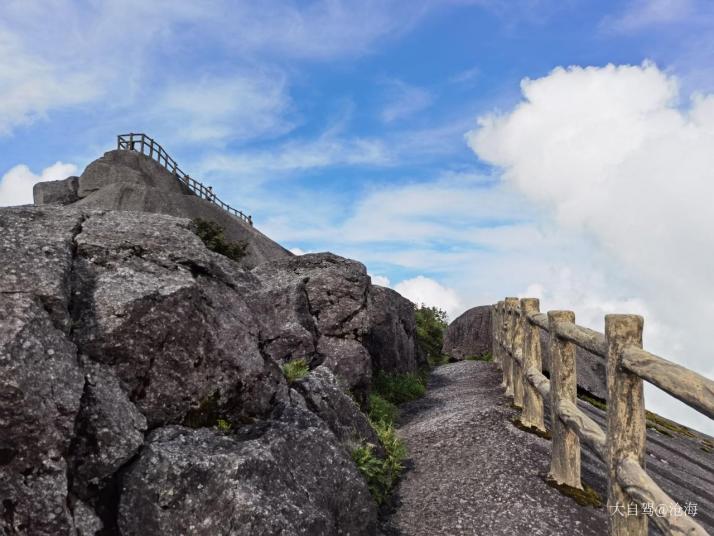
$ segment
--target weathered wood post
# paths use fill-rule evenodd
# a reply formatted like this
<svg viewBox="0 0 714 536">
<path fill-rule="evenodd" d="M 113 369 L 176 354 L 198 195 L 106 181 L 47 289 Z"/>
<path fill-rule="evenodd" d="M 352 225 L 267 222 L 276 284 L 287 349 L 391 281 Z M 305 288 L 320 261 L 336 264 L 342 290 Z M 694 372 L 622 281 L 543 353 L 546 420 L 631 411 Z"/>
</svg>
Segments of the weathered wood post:
<svg viewBox="0 0 714 536">
<path fill-rule="evenodd" d="M 496 365 L 500 366 L 498 351 L 498 333 L 497 329 L 498 323 L 498 308 L 499 304 L 497 303 L 491 306 L 491 331 L 492 337 L 491 346 L 491 350 L 493 361 Z"/>
<path fill-rule="evenodd" d="M 521 323 L 524 334 L 523 355 L 523 375 L 530 369 L 535 369 L 542 373 L 542 366 L 539 328 L 531 323 L 528 319 L 528 314 L 539 313 L 539 300 L 534 298 L 523 298 L 521 302 Z M 528 380 L 524 378 L 524 406 L 520 421 L 526 426 L 534 427 L 539 430 L 545 431 L 544 418 L 544 405 L 540 394 Z"/>
<path fill-rule="evenodd" d="M 608 427 L 607 432 L 608 504 L 616 513 L 610 516 L 610 536 L 646 536 L 648 532 L 648 521 L 646 515 L 620 515 L 616 512 L 628 512 L 628 505 L 634 503 L 627 495 L 617 479 L 617 467 L 624 458 L 631 458 L 644 468 L 645 455 L 646 426 L 643 387 L 643 379 L 621 367 L 622 351 L 625 347 L 632 346 L 642 347 L 643 317 L 636 315 L 605 315 L 605 333 L 607 344 L 607 381 L 608 393 L 607 416 Z"/>
<path fill-rule="evenodd" d="M 511 313 L 511 320 L 513 328 L 513 380 L 514 398 L 513 405 L 519 408 L 523 408 L 524 402 L 524 369 L 522 364 L 524 349 L 524 332 L 521 320 L 521 300 L 515 304 L 515 306 Z"/>
<path fill-rule="evenodd" d="M 548 318 L 550 337 L 549 351 L 550 355 L 550 368 L 552 439 L 552 452 L 549 476 L 558 483 L 581 489 L 580 458 L 580 446 L 579 439 L 576 433 L 568 428 L 559 417 L 557 409 L 560 402 L 566 400 L 576 404 L 577 387 L 576 372 L 576 350 L 574 344 L 557 336 L 557 325 L 566 322 L 575 323 L 575 314 L 571 311 L 548 311 Z"/>
<path fill-rule="evenodd" d="M 505 354 L 504 346 L 505 342 L 505 301 L 501 300 L 498 304 L 498 324 L 497 329 L 499 334 L 498 337 L 498 344 L 499 360 L 502 372 L 502 380 L 501 387 L 506 388 L 507 384 L 506 376 L 507 372 L 507 357 Z"/>
<path fill-rule="evenodd" d="M 513 331 L 512 313 L 518 303 L 518 299 L 513 297 L 507 297 L 504 304 L 505 348 L 504 355 L 506 366 L 504 370 L 506 383 L 506 396 L 514 397 L 514 360 L 512 356 L 513 348 Z"/>
</svg>

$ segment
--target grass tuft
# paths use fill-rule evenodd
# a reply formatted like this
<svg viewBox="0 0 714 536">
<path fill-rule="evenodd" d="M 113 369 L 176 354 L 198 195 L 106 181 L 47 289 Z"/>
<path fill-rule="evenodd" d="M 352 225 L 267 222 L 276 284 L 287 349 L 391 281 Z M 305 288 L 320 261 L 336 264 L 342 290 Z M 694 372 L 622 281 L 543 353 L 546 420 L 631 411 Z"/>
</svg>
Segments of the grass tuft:
<svg viewBox="0 0 714 536">
<path fill-rule="evenodd" d="M 491 362 L 493 359 L 492 355 L 490 352 L 486 352 L 480 355 L 470 355 L 465 358 L 465 360 L 472 361 L 478 361 Z"/>
<path fill-rule="evenodd" d="M 385 373 L 380 370 L 373 379 L 373 386 L 374 392 L 387 401 L 397 405 L 406 402 L 419 398 L 425 394 L 426 390 L 426 381 L 425 374 L 421 373 L 393 374 Z"/>
<path fill-rule="evenodd" d="M 303 378 L 309 373 L 309 367 L 303 358 L 300 358 L 289 361 L 282 365 L 282 371 L 289 384 L 293 382 Z"/>
<path fill-rule="evenodd" d="M 580 506 L 590 506 L 595 508 L 599 508 L 603 507 L 604 503 L 600 495 L 591 487 L 586 484 L 583 484 L 583 489 L 574 488 L 565 484 L 560 484 L 548 477 L 546 477 L 546 483 L 557 490 L 562 494 L 571 498 L 577 502 Z"/>
</svg>

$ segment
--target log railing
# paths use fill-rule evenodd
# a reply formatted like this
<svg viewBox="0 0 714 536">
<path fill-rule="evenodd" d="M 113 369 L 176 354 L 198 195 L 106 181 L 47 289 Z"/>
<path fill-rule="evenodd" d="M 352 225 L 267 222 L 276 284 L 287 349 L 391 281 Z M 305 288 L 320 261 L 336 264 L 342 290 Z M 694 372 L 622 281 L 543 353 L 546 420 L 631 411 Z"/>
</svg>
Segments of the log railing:
<svg viewBox="0 0 714 536">
<path fill-rule="evenodd" d="M 252 216 L 243 213 L 217 198 L 211 187 L 207 187 L 187 174 L 179 168 L 177 163 L 155 140 L 143 133 L 130 133 L 117 136 L 117 150 L 132 150 L 145 155 L 155 160 L 170 172 L 174 174 L 178 180 L 188 187 L 190 191 L 199 197 L 215 204 L 227 212 L 252 226 L 253 225 Z"/>
<path fill-rule="evenodd" d="M 714 418 L 714 381 L 642 349 L 643 318 L 636 315 L 605 315 L 605 334 L 575 324 L 575 314 L 569 311 L 550 311 L 546 314 L 540 313 L 538 299 L 507 298 L 492 307 L 493 349 L 494 360 L 503 371 L 503 385 L 516 406 L 522 409 L 520 418 L 523 425 L 544 431 L 544 399 L 550 402 L 552 447 L 549 477 L 558 483 L 582 489 L 580 474 L 580 441 L 590 446 L 606 465 L 608 481 L 608 507 L 623 507 L 625 512 L 637 511 L 636 515 L 611 515 L 609 533 L 613 536 L 646 536 L 649 516 L 665 535 L 707 535 L 706 531 L 655 483 L 645 470 L 646 420 L 642 380 L 652 383 L 710 418 Z M 607 380 L 607 432 L 603 430 L 577 407 L 576 345 L 606 360 Z M 550 380 L 542 372 L 540 329 L 549 333 Z M 647 504 L 654 508 L 628 508 L 633 504 L 639 506 Z"/>
</svg>

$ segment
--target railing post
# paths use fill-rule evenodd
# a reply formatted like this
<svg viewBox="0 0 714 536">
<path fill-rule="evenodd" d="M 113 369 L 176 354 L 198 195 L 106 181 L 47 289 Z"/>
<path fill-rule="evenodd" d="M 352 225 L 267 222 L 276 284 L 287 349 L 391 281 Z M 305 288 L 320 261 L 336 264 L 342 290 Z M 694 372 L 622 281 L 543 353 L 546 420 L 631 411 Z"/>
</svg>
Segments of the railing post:
<svg viewBox="0 0 714 536">
<path fill-rule="evenodd" d="M 608 506 L 620 511 L 628 512 L 628 505 L 634 502 L 627 495 L 617 479 L 617 467 L 625 457 L 633 458 L 644 469 L 646 430 L 645 411 L 642 379 L 621 367 L 622 351 L 627 346 L 642 347 L 643 318 L 637 315 L 605 315 L 605 334 L 607 342 L 607 381 L 608 393 L 607 416 L 608 423 L 607 438 Z M 646 536 L 648 532 L 648 521 L 646 515 L 629 515 L 623 516 L 616 514 L 610 516 L 610 536 Z"/>
<path fill-rule="evenodd" d="M 506 384 L 505 377 L 505 361 L 503 347 L 503 339 L 504 335 L 503 326 L 503 315 L 504 301 L 502 300 L 497 303 L 497 319 L 496 330 L 497 336 L 496 338 L 497 360 L 502 373 L 502 378 L 501 387 L 505 388 Z"/>
<path fill-rule="evenodd" d="M 513 364 L 514 406 L 523 408 L 524 402 L 524 369 L 522 365 L 524 350 L 524 332 L 521 320 L 521 302 L 518 301 L 512 311 L 512 316 L 511 320 L 513 328 Z"/>
<path fill-rule="evenodd" d="M 524 335 L 523 354 L 523 374 L 531 368 L 535 368 L 538 372 L 542 372 L 540 333 L 538 326 L 533 325 L 528 319 L 528 314 L 539 313 L 539 300 L 534 298 L 523 298 L 521 302 L 521 322 Z M 521 422 L 526 426 L 533 427 L 544 432 L 544 406 L 542 398 L 538 390 L 524 377 L 524 407 L 521 417 Z"/>
<path fill-rule="evenodd" d="M 141 154 L 144 154 L 145 148 L 145 137 L 142 133 L 141 138 Z M 133 143 L 132 146 L 133 148 Z"/>
<path fill-rule="evenodd" d="M 505 366 L 504 371 L 506 387 L 505 396 L 514 397 L 514 360 L 512 356 L 513 349 L 513 331 L 512 312 L 517 305 L 519 299 L 512 297 L 506 297 L 504 304 L 504 352 Z"/>
<path fill-rule="evenodd" d="M 549 476 L 558 483 L 581 489 L 580 444 L 577 434 L 568 428 L 558 415 L 558 406 L 563 399 L 576 404 L 577 387 L 576 370 L 576 352 L 575 345 L 558 337 L 556 333 L 558 324 L 566 322 L 575 323 L 575 314 L 571 311 L 548 311 L 548 318 L 550 337 L 549 351 L 550 357 L 550 380 L 552 436 L 552 452 Z"/>
</svg>

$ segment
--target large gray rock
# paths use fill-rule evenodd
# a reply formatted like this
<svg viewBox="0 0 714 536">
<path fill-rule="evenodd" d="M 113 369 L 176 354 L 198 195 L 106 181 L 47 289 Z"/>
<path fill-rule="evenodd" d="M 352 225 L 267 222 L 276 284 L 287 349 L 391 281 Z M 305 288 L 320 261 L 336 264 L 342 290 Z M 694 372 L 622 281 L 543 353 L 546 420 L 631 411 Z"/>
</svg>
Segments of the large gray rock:
<svg viewBox="0 0 714 536">
<path fill-rule="evenodd" d="M 298 256 L 262 264 L 251 271 L 262 283 L 263 288 L 258 299 L 271 310 L 266 317 L 263 327 L 265 333 L 266 349 L 275 360 L 284 361 L 300 357 L 316 365 L 324 362 L 356 392 L 365 393 L 369 388 L 372 370 L 371 358 L 363 343 L 369 328 L 369 302 L 370 280 L 365 267 L 360 263 L 328 253 L 321 253 Z"/>
<path fill-rule="evenodd" d="M 368 331 L 365 337 L 365 345 L 371 355 L 373 369 L 402 374 L 415 371 L 419 368 L 427 365 L 425 357 L 419 350 L 416 340 L 416 325 L 414 304 L 394 290 L 372 284 L 370 293 L 369 312 L 369 324 Z"/>
<path fill-rule="evenodd" d="M 64 205 L 72 203 L 79 200 L 78 190 L 79 186 L 79 177 L 72 176 L 62 180 L 39 182 L 33 186 L 33 194 L 34 204 L 38 206 L 55 204 L 60 205 Z"/>
<path fill-rule="evenodd" d="M 14 208 L 0 210 L 0 246 L 6 269 L 0 275 L 0 504 L 0 534 L 46 535 L 73 534 L 116 533 L 117 503 L 129 504 L 147 490 L 134 479 L 136 497 L 122 497 L 121 474 L 136 474 L 147 450 L 144 433 L 154 427 L 183 430 L 179 437 L 200 438 L 210 453 L 216 430 L 176 428 L 180 424 L 211 427 L 219 416 L 235 426 L 258 419 L 251 436 L 230 436 L 249 467 L 268 464 L 242 481 L 243 496 L 254 497 L 253 503 L 237 502 L 242 522 L 271 534 L 273 527 L 299 525 L 317 533 L 371 534 L 374 527 L 374 506 L 347 452 L 353 441 L 377 441 L 363 413 L 335 381 L 327 366 L 350 379 L 355 387 L 368 385 L 372 362 L 361 340 L 369 328 L 369 281 L 363 265 L 327 254 L 306 259 L 303 266 L 291 265 L 250 273 L 229 259 L 208 250 L 192 231 L 189 220 L 158 214 L 77 210 L 73 207 Z M 193 508 L 189 498 L 178 515 L 135 521 L 123 515 L 124 530 L 158 535 L 191 531 L 192 517 L 207 514 L 225 521 L 225 511 Z M 194 446 L 176 455 L 204 471 L 206 481 L 236 505 L 233 484 L 222 472 L 236 460 L 218 456 L 211 466 Z M 314 370 L 298 389 L 289 389 L 273 356 L 292 357 L 309 353 Z M 295 514 L 297 508 L 309 513 L 305 519 Z M 270 480 L 279 473 L 278 488 Z"/>
<path fill-rule="evenodd" d="M 152 426 L 181 421 L 190 410 L 213 398 L 219 408 L 236 420 L 269 413 L 275 400 L 286 397 L 287 389 L 282 374 L 273 360 L 265 360 L 260 350 L 258 323 L 241 295 L 258 283 L 255 278 L 224 257 L 207 250 L 185 221 L 164 215 L 124 212 L 110 212 L 92 217 L 83 224 L 82 231 L 77 237 L 76 282 L 77 302 L 74 335 L 81 351 L 94 360 L 109 366 Z"/>
<path fill-rule="evenodd" d="M 346 386 L 342 386 L 329 367 L 323 365 L 310 372 L 306 377 L 295 382 L 293 386 L 302 395 L 307 407 L 322 419 L 336 436 L 340 440 L 350 449 L 361 443 L 366 442 L 379 447 L 379 438 L 366 417 L 352 398 L 345 393 Z"/>
<path fill-rule="evenodd" d="M 457 360 L 462 360 L 470 356 L 480 356 L 491 351 L 491 306 L 478 306 L 469 309 L 450 323 L 444 335 L 443 353 Z"/>
<path fill-rule="evenodd" d="M 256 536 L 282 534 L 303 534 L 312 536 L 355 535 L 373 534 L 376 529 L 376 508 L 365 483 L 352 462 L 325 425 L 311 413 L 299 408 L 287 407 L 279 419 L 243 428 L 233 435 L 210 429 L 191 430 L 183 427 L 171 426 L 153 431 L 137 462 L 124 475 L 119 521 L 122 536 L 153 534 L 168 536 L 187 534 L 212 536 L 218 534 Z"/>
<path fill-rule="evenodd" d="M 160 213 L 193 219 L 198 218 L 212 221 L 224 227 L 226 239 L 233 242 L 246 242 L 248 246 L 246 257 L 241 260 L 241 265 L 251 268 L 263 262 L 293 256 L 290 252 L 250 225 L 227 212 L 215 204 L 200 198 L 195 195 L 171 173 L 152 159 L 135 151 L 116 150 L 108 152 L 88 166 L 79 178 L 78 195 L 80 199 L 73 206 L 84 209 L 100 209 Z"/>
</svg>

